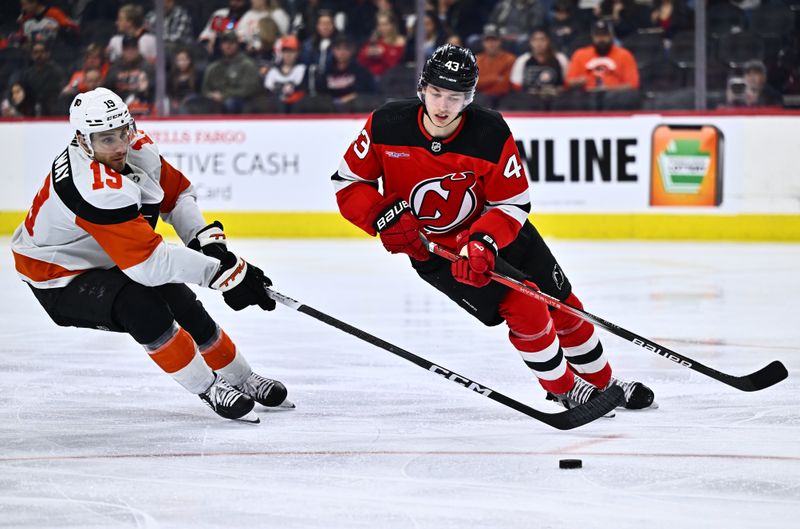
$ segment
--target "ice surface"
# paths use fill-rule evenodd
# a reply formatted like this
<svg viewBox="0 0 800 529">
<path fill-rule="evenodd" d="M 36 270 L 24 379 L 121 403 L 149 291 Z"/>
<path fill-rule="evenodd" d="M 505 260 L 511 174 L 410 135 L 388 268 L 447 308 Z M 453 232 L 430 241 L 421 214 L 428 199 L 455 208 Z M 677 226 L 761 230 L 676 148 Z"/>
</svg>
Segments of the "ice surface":
<svg viewBox="0 0 800 529">
<path fill-rule="evenodd" d="M 0 528 L 219 528 L 223 527 L 318 528 L 674 528 L 697 527 L 750 528 L 797 527 L 800 510 L 800 382 L 800 315 L 800 246 L 551 241 L 551 245 L 589 311 L 732 375 L 749 373 L 777 358 L 788 366 L 790 379 L 760 393 L 742 393 L 600 331 L 618 376 L 639 379 L 654 388 L 661 409 L 650 412 L 624 412 L 570 432 L 560 432 L 425 371 L 404 360 L 283 306 L 268 314 L 252 308 L 237 314 L 226 307 L 217 293 L 198 289 L 200 297 L 259 373 L 285 381 L 298 409 L 289 411 L 257 410 L 263 422 L 256 426 L 223 421 L 159 370 L 127 335 L 55 327 L 14 272 L 6 242 L 0 272 Z M 506 339 L 505 327 L 486 329 L 417 278 L 403 257 L 387 255 L 376 241 L 233 241 L 231 246 L 264 269 L 279 291 L 532 406 L 555 411 Z M 581 470 L 559 470 L 558 458 L 582 458 Z"/>
</svg>

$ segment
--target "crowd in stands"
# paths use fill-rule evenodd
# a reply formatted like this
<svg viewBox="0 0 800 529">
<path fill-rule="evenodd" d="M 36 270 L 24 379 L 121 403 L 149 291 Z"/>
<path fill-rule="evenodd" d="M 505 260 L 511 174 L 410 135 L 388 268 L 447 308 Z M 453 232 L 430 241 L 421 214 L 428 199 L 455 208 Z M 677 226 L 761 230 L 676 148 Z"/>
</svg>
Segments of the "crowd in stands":
<svg viewBox="0 0 800 529">
<path fill-rule="evenodd" d="M 417 79 L 416 58 L 417 23 L 423 24 L 425 55 L 446 42 L 467 46 L 476 52 L 480 73 L 476 101 L 493 109 L 522 111 L 575 110 L 691 109 L 694 105 L 695 40 L 694 3 L 703 0 L 428 0 L 423 20 L 416 20 L 416 0 L 164 0 L 165 16 L 162 28 L 167 72 L 166 89 L 170 114 L 369 112 L 387 100 L 414 96 Z M 153 0 L 4 0 L 0 6 L 0 96 L 3 117 L 65 116 L 70 102 L 76 94 L 104 85 L 118 93 L 137 116 L 154 114 L 157 19 Z M 800 0 L 707 0 L 706 59 L 708 108 L 797 106 L 800 98 Z"/>
</svg>

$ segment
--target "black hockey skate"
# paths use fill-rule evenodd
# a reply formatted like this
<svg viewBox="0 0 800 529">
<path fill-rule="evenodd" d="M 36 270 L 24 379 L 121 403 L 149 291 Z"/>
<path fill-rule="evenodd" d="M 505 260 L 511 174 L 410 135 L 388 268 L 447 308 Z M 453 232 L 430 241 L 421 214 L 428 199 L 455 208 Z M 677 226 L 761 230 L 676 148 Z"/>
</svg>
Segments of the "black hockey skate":
<svg viewBox="0 0 800 529">
<path fill-rule="evenodd" d="M 200 399 L 204 402 L 216 413 L 223 418 L 254 423 L 260 423 L 259 419 L 252 411 L 255 404 L 254 400 L 249 396 L 235 389 L 231 386 L 221 377 L 215 373 L 215 379 L 211 386 L 204 392 L 199 395 Z"/>
<path fill-rule="evenodd" d="M 246 380 L 241 384 L 234 387 L 239 391 L 250 397 L 260 404 L 267 407 L 295 408 L 295 405 L 287 399 L 288 392 L 285 386 L 279 381 L 260 376 L 253 371 Z"/>
<path fill-rule="evenodd" d="M 555 394 L 547 391 L 546 399 L 557 403 L 568 409 L 573 408 L 599 396 L 602 392 L 601 390 L 577 376 L 574 379 L 574 386 L 568 392 L 561 394 Z M 615 412 L 612 410 L 604 416 L 610 418 L 615 416 Z"/>
<path fill-rule="evenodd" d="M 628 382 L 622 381 L 612 376 L 608 386 L 615 385 L 623 389 L 625 398 L 624 408 L 633 410 L 650 409 L 657 409 L 658 405 L 654 400 L 654 393 L 650 388 L 639 382 Z"/>
</svg>

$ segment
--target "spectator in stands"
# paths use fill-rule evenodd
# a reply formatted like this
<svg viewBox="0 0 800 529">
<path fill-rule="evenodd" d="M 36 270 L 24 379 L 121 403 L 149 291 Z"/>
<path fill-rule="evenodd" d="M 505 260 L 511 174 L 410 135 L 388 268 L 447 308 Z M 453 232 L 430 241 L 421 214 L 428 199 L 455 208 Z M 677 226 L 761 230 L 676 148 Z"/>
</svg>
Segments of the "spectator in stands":
<svg viewBox="0 0 800 529">
<path fill-rule="evenodd" d="M 103 86 L 106 77 L 103 74 L 101 69 L 97 68 L 90 67 L 86 69 L 83 82 L 83 87 L 87 92 L 99 87 Z"/>
<path fill-rule="evenodd" d="M 29 96 L 29 92 L 22 82 L 17 81 L 11 84 L 6 98 L 0 104 L 0 113 L 4 117 L 32 117 L 36 116 L 36 106 L 32 97 Z"/>
<path fill-rule="evenodd" d="M 405 20 L 406 16 L 416 11 L 416 5 L 409 5 L 408 2 L 404 2 L 400 0 L 373 0 L 376 6 L 378 12 L 392 12 L 392 13 L 397 21 Z"/>
<path fill-rule="evenodd" d="M 358 47 L 364 43 L 373 35 L 375 26 L 375 18 L 378 12 L 378 8 L 373 0 L 350 0 L 346 5 L 344 10 L 345 18 L 345 33 L 353 39 Z"/>
<path fill-rule="evenodd" d="M 76 94 L 83 93 L 103 84 L 108 73 L 110 65 L 105 61 L 105 57 L 102 48 L 98 45 L 92 42 L 86 49 L 82 68 L 74 71 L 71 77 L 61 92 L 61 96 L 68 104 Z M 94 71 L 98 72 L 100 76 L 98 85 L 90 87 L 95 84 L 94 74 L 91 82 L 87 81 L 87 72 Z"/>
<path fill-rule="evenodd" d="M 299 42 L 296 36 L 286 35 L 279 40 L 276 49 L 277 62 L 276 66 L 270 69 L 266 76 L 264 85 L 267 91 L 278 97 L 281 103 L 283 112 L 290 112 L 293 105 L 301 100 L 306 95 L 307 75 L 307 66 L 299 62 Z"/>
<path fill-rule="evenodd" d="M 380 78 L 384 72 L 400 63 L 405 52 L 406 41 L 404 37 L 399 34 L 397 21 L 392 11 L 384 11 L 377 14 L 375 31 L 369 41 L 363 45 L 358 55 L 358 62 L 368 70 L 376 80 Z"/>
<path fill-rule="evenodd" d="M 69 82 L 59 95 L 59 99 L 58 108 L 68 108 L 72 100 L 77 93 L 81 93 L 92 90 L 103 85 L 105 81 L 105 76 L 99 68 L 89 66 L 79 70 L 81 77 L 80 85 L 74 85 Z"/>
<path fill-rule="evenodd" d="M 22 70 L 19 80 L 27 88 L 26 95 L 30 98 L 37 108 L 37 115 L 45 116 L 61 115 L 65 113 L 58 106 L 58 97 L 65 82 L 65 75 L 61 67 L 50 60 L 49 44 L 45 41 L 34 43 L 31 49 L 31 58 L 32 62 L 30 66 Z"/>
<path fill-rule="evenodd" d="M 256 37 L 259 43 L 257 48 L 250 46 L 247 49 L 247 54 L 253 59 L 257 66 L 260 80 L 263 81 L 268 72 L 275 62 L 275 48 L 280 37 L 280 31 L 276 22 L 270 17 L 262 17 L 258 23 L 258 31 Z"/>
<path fill-rule="evenodd" d="M 190 44 L 194 39 L 191 17 L 186 9 L 180 5 L 176 5 L 175 0 L 164 0 L 164 29 L 163 38 L 166 46 L 173 48 Z M 151 34 L 156 34 L 156 14 L 155 10 L 151 10 L 146 14 L 144 26 Z"/>
<path fill-rule="evenodd" d="M 75 41 L 79 30 L 77 23 L 70 18 L 58 7 L 48 6 L 41 0 L 20 0 L 21 13 L 17 20 L 19 28 L 13 40 L 25 45 L 43 41 L 49 42 L 59 40 L 63 42 L 71 43 Z"/>
<path fill-rule="evenodd" d="M 234 31 L 226 31 L 219 36 L 220 46 L 222 57 L 209 65 L 205 72 L 202 89 L 203 95 L 221 104 L 223 113 L 242 113 L 249 101 L 261 92 L 261 84 L 257 67 L 253 60 L 240 51 L 238 37 Z"/>
<path fill-rule="evenodd" d="M 256 51 L 262 48 L 261 27 L 264 27 L 260 23 L 264 18 L 268 18 L 272 20 L 276 26 L 277 32 L 272 42 L 274 43 L 278 37 L 287 33 L 289 29 L 289 18 L 287 13 L 281 8 L 278 0 L 251 0 L 251 7 L 242 17 L 235 30 L 240 40 L 246 47 L 247 51 Z"/>
<path fill-rule="evenodd" d="M 495 2 L 494 0 L 439 0 L 439 16 L 450 30 L 459 36 L 463 42 L 472 45 L 478 43 L 482 37 L 483 31 Z"/>
<path fill-rule="evenodd" d="M 446 39 L 446 43 L 455 46 L 463 47 L 464 46 L 463 42 L 458 34 L 454 33 L 449 33 Z"/>
<path fill-rule="evenodd" d="M 116 24 L 119 33 L 111 38 L 108 45 L 107 51 L 110 61 L 113 63 L 121 57 L 122 53 L 122 42 L 125 37 L 129 37 L 135 39 L 141 56 L 151 63 L 155 62 L 157 51 L 155 35 L 148 33 L 144 26 L 144 13 L 141 6 L 133 4 L 126 4 L 119 9 Z"/>
<path fill-rule="evenodd" d="M 489 24 L 484 28 L 482 39 L 483 51 L 477 55 L 477 63 L 479 71 L 479 77 L 476 90 L 488 99 L 488 105 L 492 108 L 496 107 L 498 101 L 511 90 L 511 71 L 516 59 L 515 55 L 503 49 L 498 28 Z"/>
<path fill-rule="evenodd" d="M 769 76 L 770 84 L 780 88 L 781 93 L 787 95 L 795 95 L 800 94 L 800 33 L 791 37 L 787 46 L 778 51 L 773 70 Z"/>
<path fill-rule="evenodd" d="M 602 19 L 610 22 L 614 29 L 615 36 L 621 39 L 635 33 L 640 29 L 650 26 L 650 22 L 648 19 L 648 12 L 646 8 L 634 0 L 602 0 L 594 9 L 594 14 L 597 19 Z"/>
<path fill-rule="evenodd" d="M 549 35 L 544 28 L 534 28 L 529 39 L 529 51 L 517 58 L 511 73 L 511 86 L 516 91 L 520 91 L 546 98 L 552 98 L 558 94 L 564 83 L 566 70 L 568 62 L 564 54 L 555 51 Z"/>
<path fill-rule="evenodd" d="M 209 55 L 214 55 L 218 36 L 227 31 L 235 31 L 237 26 L 248 9 L 248 4 L 247 0 L 228 0 L 228 7 L 218 9 L 213 12 L 206 25 L 198 37 L 198 41 L 205 44 Z"/>
<path fill-rule="evenodd" d="M 747 92 L 748 88 L 742 76 L 730 76 L 727 81 L 725 101 L 718 108 L 727 108 L 744 107 L 748 106 L 747 101 Z"/>
<path fill-rule="evenodd" d="M 350 38 L 345 35 L 340 35 L 334 40 L 332 47 L 333 60 L 317 84 L 317 90 L 330 96 L 338 110 L 347 110 L 349 105 L 362 93 L 371 93 L 376 91 L 376 85 L 371 74 L 354 60 L 354 44 Z"/>
<path fill-rule="evenodd" d="M 495 6 L 489 17 L 489 23 L 498 27 L 503 39 L 509 43 L 517 53 L 525 46 L 531 28 L 544 26 L 545 20 L 545 10 L 541 0 L 500 0 Z"/>
<path fill-rule="evenodd" d="M 319 73 L 323 73 L 325 69 L 332 59 L 331 48 L 332 41 L 338 34 L 334 24 L 334 12 L 326 10 L 320 10 L 316 20 L 316 32 L 304 42 L 301 49 L 300 60 L 311 68 Z"/>
<path fill-rule="evenodd" d="M 137 115 L 149 115 L 152 111 L 155 73 L 152 64 L 143 57 L 140 51 L 139 42 L 135 36 L 126 35 L 121 41 L 122 51 L 120 58 L 112 64 L 107 77 L 106 86 L 119 95 L 128 106 L 130 113 Z"/>
<path fill-rule="evenodd" d="M 782 106 L 782 94 L 767 84 L 766 67 L 762 61 L 758 60 L 752 60 L 745 63 L 743 68 L 744 82 L 746 86 L 746 105 L 750 107 L 765 106 Z"/>
<path fill-rule="evenodd" d="M 326 0 L 283 0 L 283 8 L 287 11 L 290 21 L 289 33 L 296 35 L 302 44 L 315 34 L 316 30 L 316 22 L 322 11 L 328 13 L 333 17 L 335 6 L 331 6 L 330 2 Z M 302 59 L 302 46 L 301 48 L 301 61 Z"/>
<path fill-rule="evenodd" d="M 80 21 L 82 28 L 87 22 L 94 23 L 113 23 L 116 19 L 120 5 L 123 0 L 79 0 L 74 2 L 73 13 L 75 19 Z"/>
<path fill-rule="evenodd" d="M 582 88 L 586 90 L 639 90 L 639 77 L 638 68 L 634 57 L 629 51 L 614 43 L 614 38 L 610 25 L 602 19 L 594 23 L 591 33 L 592 45 L 580 48 L 575 51 L 569 63 L 566 79 L 566 86 Z"/>
<path fill-rule="evenodd" d="M 571 50 L 575 41 L 584 31 L 584 26 L 579 17 L 573 0 L 554 0 L 551 24 L 551 39 L 555 48 L 566 53 Z"/>
<path fill-rule="evenodd" d="M 424 54 L 426 58 L 430 57 L 435 49 L 446 43 L 449 36 L 441 21 L 434 11 L 426 11 L 424 18 L 424 28 L 425 40 L 423 44 Z M 416 50 L 416 20 L 414 24 L 407 33 L 409 36 L 406 47 L 405 60 L 410 62 L 415 60 Z"/>
<path fill-rule="evenodd" d="M 676 32 L 682 31 L 693 27 L 694 14 L 687 5 L 685 0 L 654 0 L 653 5 L 653 10 L 651 14 L 651 26 L 663 29 L 664 38 L 671 39 Z"/>
<path fill-rule="evenodd" d="M 193 99 L 199 94 L 202 80 L 200 73 L 195 66 L 190 51 L 186 48 L 181 48 L 175 54 L 172 63 L 172 68 L 170 68 L 167 81 L 167 92 L 170 102 L 170 107 L 173 113 L 181 113 L 181 109 L 184 104 Z"/>
</svg>

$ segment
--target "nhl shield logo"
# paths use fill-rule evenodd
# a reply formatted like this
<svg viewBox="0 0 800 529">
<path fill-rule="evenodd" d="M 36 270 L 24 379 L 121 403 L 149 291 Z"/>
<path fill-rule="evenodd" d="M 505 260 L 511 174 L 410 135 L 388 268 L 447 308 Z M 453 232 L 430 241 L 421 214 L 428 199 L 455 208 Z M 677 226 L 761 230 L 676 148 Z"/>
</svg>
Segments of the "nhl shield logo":
<svg viewBox="0 0 800 529">
<path fill-rule="evenodd" d="M 431 148 L 432 152 L 437 153 L 441 151 L 442 147 L 441 143 L 437 141 L 433 141 L 431 145 Z"/>
</svg>

